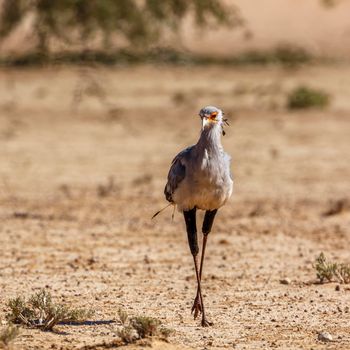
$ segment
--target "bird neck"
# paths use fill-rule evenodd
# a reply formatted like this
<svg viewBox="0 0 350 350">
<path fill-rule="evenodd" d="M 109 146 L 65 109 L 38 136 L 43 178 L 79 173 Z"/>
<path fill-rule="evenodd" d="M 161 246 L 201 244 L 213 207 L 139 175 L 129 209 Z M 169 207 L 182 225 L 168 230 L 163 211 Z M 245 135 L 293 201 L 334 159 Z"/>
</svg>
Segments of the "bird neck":
<svg viewBox="0 0 350 350">
<path fill-rule="evenodd" d="M 200 137 L 197 143 L 197 147 L 201 149 L 205 149 L 210 152 L 210 151 L 214 151 L 213 152 L 222 150 L 221 138 L 222 132 L 222 127 L 220 123 L 218 123 L 208 127 L 205 127 L 202 129 Z"/>
</svg>

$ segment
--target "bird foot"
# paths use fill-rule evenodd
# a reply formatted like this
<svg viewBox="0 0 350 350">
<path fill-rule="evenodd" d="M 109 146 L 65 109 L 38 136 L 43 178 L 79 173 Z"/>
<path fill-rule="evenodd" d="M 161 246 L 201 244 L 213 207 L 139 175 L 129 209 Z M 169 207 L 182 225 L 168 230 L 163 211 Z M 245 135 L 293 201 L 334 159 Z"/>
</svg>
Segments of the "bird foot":
<svg viewBox="0 0 350 350">
<path fill-rule="evenodd" d="M 206 318 L 202 318 L 201 325 L 202 327 L 206 327 L 213 326 L 213 322 L 208 321 Z"/>
<path fill-rule="evenodd" d="M 199 296 L 197 295 L 194 301 L 194 303 L 191 309 L 191 313 L 195 314 L 194 315 L 194 319 L 196 319 L 197 318 L 199 313 L 202 313 L 202 306 Z"/>
</svg>

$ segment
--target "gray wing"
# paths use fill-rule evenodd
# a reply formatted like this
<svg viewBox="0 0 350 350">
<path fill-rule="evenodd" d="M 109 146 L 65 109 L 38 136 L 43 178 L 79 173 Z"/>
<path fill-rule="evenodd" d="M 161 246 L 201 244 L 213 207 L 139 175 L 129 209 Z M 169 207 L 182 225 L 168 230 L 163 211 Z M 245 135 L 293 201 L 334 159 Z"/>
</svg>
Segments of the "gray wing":
<svg viewBox="0 0 350 350">
<path fill-rule="evenodd" d="M 164 192 L 166 199 L 171 203 L 173 203 L 173 197 L 172 199 L 173 194 L 179 185 L 186 175 L 186 168 L 184 160 L 189 154 L 193 147 L 192 145 L 179 153 L 173 160 L 168 174 L 168 181 L 165 187 Z"/>
</svg>

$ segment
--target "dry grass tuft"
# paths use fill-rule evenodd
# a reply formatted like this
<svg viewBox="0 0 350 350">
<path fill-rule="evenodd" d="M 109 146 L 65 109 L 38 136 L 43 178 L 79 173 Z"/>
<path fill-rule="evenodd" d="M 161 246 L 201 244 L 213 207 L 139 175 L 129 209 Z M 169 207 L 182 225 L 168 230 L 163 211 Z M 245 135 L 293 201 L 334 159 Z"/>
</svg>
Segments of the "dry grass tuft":
<svg viewBox="0 0 350 350">
<path fill-rule="evenodd" d="M 350 265 L 348 264 L 340 264 L 338 268 L 338 278 L 340 279 L 341 283 L 345 283 L 346 284 L 350 283 Z"/>
<path fill-rule="evenodd" d="M 138 316 L 131 319 L 131 324 L 134 329 L 135 329 L 141 339 L 142 338 L 151 337 L 156 335 L 159 334 L 159 327 L 162 323 L 157 319 L 151 317 L 145 316 Z"/>
<path fill-rule="evenodd" d="M 125 325 L 128 319 L 128 315 L 126 311 L 120 308 L 118 311 L 118 315 L 120 320 L 123 326 L 124 325 Z"/>
<path fill-rule="evenodd" d="M 55 304 L 52 300 L 51 294 L 43 289 L 32 296 L 27 300 L 23 297 L 17 297 L 8 301 L 9 312 L 6 316 L 8 321 L 15 324 L 21 324 L 30 327 L 35 327 L 47 331 L 52 331 L 55 325 L 62 322 L 82 322 L 92 316 L 93 312 L 90 310 L 75 308 L 70 308 L 67 306 L 59 304 Z"/>
<path fill-rule="evenodd" d="M 344 284 L 350 283 L 350 265 L 342 263 L 340 264 L 328 261 L 322 251 L 318 257 L 317 257 L 314 265 L 313 265 L 316 271 L 317 277 L 319 279 L 320 283 L 324 283 L 324 281 L 332 282 L 333 281 L 337 281 L 341 283 L 346 283 Z"/>
<path fill-rule="evenodd" d="M 161 321 L 155 318 L 146 316 L 138 316 L 131 318 L 129 318 L 126 312 L 120 309 L 119 308 L 118 315 L 123 327 L 117 330 L 117 335 L 120 337 L 124 344 L 128 344 L 133 343 L 141 339 L 156 337 L 166 340 L 173 332 L 173 330 L 166 328 L 161 325 Z"/>
<path fill-rule="evenodd" d="M 124 344 L 130 344 L 136 341 L 138 338 L 137 334 L 136 334 L 134 329 L 132 326 L 128 325 L 129 326 L 124 326 L 120 329 L 118 329 L 117 334 L 121 339 Z"/>
<path fill-rule="evenodd" d="M 115 181 L 113 176 L 110 176 L 105 184 L 99 184 L 97 187 L 97 194 L 99 198 L 107 197 L 113 194 L 119 190 L 118 186 L 116 186 Z"/>
<path fill-rule="evenodd" d="M 324 216 L 332 216 L 340 214 L 344 211 L 349 207 L 349 203 L 347 199 L 345 198 L 340 198 L 342 199 L 333 200 L 330 202 L 329 207 L 324 213 L 321 214 Z"/>
<path fill-rule="evenodd" d="M 17 327 L 12 325 L 9 325 L 9 326 L 3 329 L 0 333 L 0 348 L 7 349 L 9 348 L 11 344 L 18 335 L 19 333 L 19 331 Z"/>
</svg>

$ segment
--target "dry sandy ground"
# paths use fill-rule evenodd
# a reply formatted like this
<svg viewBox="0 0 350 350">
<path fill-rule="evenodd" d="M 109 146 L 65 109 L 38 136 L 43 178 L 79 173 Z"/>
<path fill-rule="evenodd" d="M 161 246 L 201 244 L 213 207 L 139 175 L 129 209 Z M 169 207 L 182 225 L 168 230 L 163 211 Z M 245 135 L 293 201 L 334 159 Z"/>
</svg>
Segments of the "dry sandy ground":
<svg viewBox="0 0 350 350">
<path fill-rule="evenodd" d="M 350 123 L 349 113 L 350 67 L 310 67 L 294 71 L 286 71 L 279 68 L 170 68 L 165 66 L 83 70 L 60 67 L 0 72 L 0 318 L 4 320 L 7 299 L 20 294 L 30 294 L 45 286 L 59 302 L 96 309 L 92 322 L 77 326 L 60 325 L 57 334 L 24 328 L 15 343 L 15 349 L 79 349 L 86 345 L 103 350 L 102 343 L 116 340 L 117 311 L 121 306 L 132 315 L 142 314 L 156 317 L 176 332 L 169 338 L 170 344 L 156 343 L 158 349 L 182 349 L 186 346 L 197 349 L 350 349 L 350 287 L 342 284 L 337 292 L 335 283 L 315 284 L 314 258 L 322 251 L 331 259 L 349 262 L 350 212 L 346 199 L 349 193 L 350 163 L 349 141 Z M 227 151 L 232 154 L 235 191 L 233 198 L 218 214 L 208 245 L 203 285 L 208 315 L 215 326 L 203 329 L 191 318 L 190 309 L 195 293 L 195 278 L 181 214 L 177 213 L 172 223 L 170 209 L 151 222 L 151 215 L 165 204 L 162 192 L 170 161 L 177 151 L 197 140 L 200 123 L 196 113 L 203 104 L 217 104 L 225 109 L 231 124 L 223 141 Z M 301 82 L 324 88 L 334 95 L 329 111 L 287 113 L 283 107 L 286 92 Z M 326 344 L 317 341 L 317 333 L 324 330 L 332 333 L 334 342 Z M 332 206 L 332 201 L 344 203 L 343 209 L 333 215 L 324 215 Z M 289 285 L 280 284 L 280 278 L 291 278 Z"/>
</svg>

